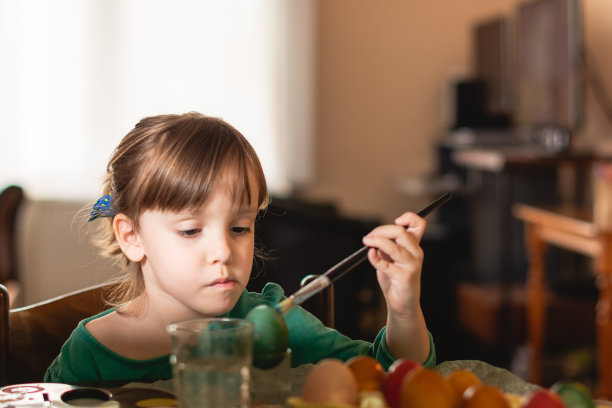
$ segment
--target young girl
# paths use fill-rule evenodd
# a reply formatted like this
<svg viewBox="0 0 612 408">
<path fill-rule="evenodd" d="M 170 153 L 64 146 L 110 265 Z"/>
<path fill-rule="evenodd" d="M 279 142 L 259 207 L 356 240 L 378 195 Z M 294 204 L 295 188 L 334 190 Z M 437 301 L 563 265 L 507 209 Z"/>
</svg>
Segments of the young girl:
<svg viewBox="0 0 612 408">
<path fill-rule="evenodd" d="M 275 305 L 285 297 L 279 285 L 269 283 L 259 294 L 244 290 L 249 280 L 254 253 L 254 230 L 258 213 L 266 208 L 269 198 L 265 178 L 256 154 L 244 136 L 224 121 L 196 113 L 180 115 L 162 115 L 143 119 L 120 142 L 108 164 L 103 196 L 94 206 L 90 220 L 101 224 L 105 253 L 122 261 L 126 269 L 107 311 L 80 322 L 45 375 L 45 381 L 67 383 L 120 382 L 165 380 L 172 377 L 169 355 L 171 347 L 167 326 L 175 321 L 214 316 L 243 317 L 256 305 L 264 303 Z M 387 324 L 372 343 L 350 339 L 327 327 L 304 309 L 296 306 L 284 315 L 289 330 L 293 367 L 330 357 L 346 360 L 357 355 L 369 355 L 378 359 L 386 369 L 395 358 L 408 358 L 430 366 L 435 365 L 435 350 L 420 307 L 420 277 L 423 255 L 419 243 L 425 228 L 425 221 L 413 213 L 405 213 L 392 224 L 376 228 L 362 240 L 369 248 L 368 259 L 374 267 L 387 304 Z"/>
</svg>

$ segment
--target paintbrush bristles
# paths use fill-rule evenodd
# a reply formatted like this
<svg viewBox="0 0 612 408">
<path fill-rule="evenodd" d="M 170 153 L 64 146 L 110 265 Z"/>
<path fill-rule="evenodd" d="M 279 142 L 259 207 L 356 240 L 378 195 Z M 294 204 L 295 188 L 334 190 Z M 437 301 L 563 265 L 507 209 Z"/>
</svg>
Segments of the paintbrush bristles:
<svg viewBox="0 0 612 408">
<path fill-rule="evenodd" d="M 276 309 L 282 314 L 286 313 L 289 310 L 294 306 L 294 300 L 292 297 L 288 297 L 276 305 Z"/>
</svg>

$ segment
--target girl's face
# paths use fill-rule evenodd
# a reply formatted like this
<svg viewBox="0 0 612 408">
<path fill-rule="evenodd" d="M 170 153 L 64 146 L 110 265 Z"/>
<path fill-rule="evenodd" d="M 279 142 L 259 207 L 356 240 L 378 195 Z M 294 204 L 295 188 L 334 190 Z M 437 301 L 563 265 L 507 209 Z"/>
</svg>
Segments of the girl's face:
<svg viewBox="0 0 612 408">
<path fill-rule="evenodd" d="M 244 289 L 250 277 L 254 252 L 254 227 L 257 210 L 257 204 L 236 206 L 226 191 L 217 188 L 202 208 L 194 212 L 189 211 L 173 212 L 149 209 L 141 214 L 138 238 L 144 252 L 144 257 L 141 264 L 149 302 L 159 305 L 165 313 L 173 314 L 175 318 L 189 318 L 201 316 L 219 316 L 231 310 Z"/>
</svg>

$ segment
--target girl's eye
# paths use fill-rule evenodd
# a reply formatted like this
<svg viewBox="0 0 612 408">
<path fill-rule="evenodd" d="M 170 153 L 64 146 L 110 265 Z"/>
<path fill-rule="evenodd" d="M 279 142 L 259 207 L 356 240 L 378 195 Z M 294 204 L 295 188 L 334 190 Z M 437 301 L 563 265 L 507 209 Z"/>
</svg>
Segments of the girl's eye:
<svg viewBox="0 0 612 408">
<path fill-rule="evenodd" d="M 179 235 L 186 237 L 189 237 L 194 236 L 200 232 L 201 230 L 202 229 L 197 229 L 193 228 L 195 229 L 191 229 L 183 230 L 179 231 Z"/>
<path fill-rule="evenodd" d="M 248 227 L 244 227 L 236 226 L 237 227 L 232 227 L 231 229 L 233 233 L 242 235 L 248 233 L 252 230 Z"/>
</svg>

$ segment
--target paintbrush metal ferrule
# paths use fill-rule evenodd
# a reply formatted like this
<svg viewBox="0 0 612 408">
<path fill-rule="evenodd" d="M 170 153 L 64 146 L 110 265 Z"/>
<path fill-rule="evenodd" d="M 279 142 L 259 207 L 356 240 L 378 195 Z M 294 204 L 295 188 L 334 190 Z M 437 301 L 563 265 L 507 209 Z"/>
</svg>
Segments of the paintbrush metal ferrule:
<svg viewBox="0 0 612 408">
<path fill-rule="evenodd" d="M 290 296 L 279 303 L 274 307 L 282 314 L 284 314 L 291 309 L 294 305 L 294 297 Z"/>
</svg>

